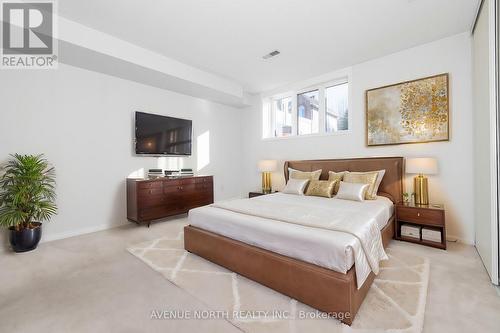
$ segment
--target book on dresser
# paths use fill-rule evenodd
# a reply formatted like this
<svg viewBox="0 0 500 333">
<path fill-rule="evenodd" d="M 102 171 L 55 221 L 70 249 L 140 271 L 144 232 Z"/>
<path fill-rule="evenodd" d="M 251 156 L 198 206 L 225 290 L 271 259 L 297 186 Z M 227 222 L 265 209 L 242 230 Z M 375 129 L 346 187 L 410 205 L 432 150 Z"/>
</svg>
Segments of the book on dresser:
<svg viewBox="0 0 500 333">
<path fill-rule="evenodd" d="M 172 178 L 164 177 L 152 179 L 127 179 L 127 219 L 132 222 L 149 224 L 154 220 L 161 219 L 170 216 L 187 213 L 191 209 L 213 203 L 213 176 L 193 176 L 192 177 Z"/>
</svg>

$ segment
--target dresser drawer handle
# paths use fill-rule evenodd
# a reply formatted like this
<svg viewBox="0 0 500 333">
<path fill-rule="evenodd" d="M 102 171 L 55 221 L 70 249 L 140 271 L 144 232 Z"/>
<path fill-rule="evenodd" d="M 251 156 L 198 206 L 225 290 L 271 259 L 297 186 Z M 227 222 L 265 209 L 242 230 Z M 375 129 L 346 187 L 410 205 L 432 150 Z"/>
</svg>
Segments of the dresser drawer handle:
<svg viewBox="0 0 500 333">
<path fill-rule="evenodd" d="M 153 191 L 151 190 L 149 190 L 149 194 L 152 194 Z"/>
<path fill-rule="evenodd" d="M 417 213 L 417 216 L 420 217 L 420 213 Z"/>
</svg>

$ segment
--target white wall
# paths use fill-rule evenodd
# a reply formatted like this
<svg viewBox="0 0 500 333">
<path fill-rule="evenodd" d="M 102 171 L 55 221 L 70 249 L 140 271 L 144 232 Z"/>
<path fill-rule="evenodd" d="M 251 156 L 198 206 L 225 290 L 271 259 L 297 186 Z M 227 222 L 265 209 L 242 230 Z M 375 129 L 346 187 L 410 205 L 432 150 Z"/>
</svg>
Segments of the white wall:
<svg viewBox="0 0 500 333">
<path fill-rule="evenodd" d="M 126 205 L 125 182 L 127 176 L 138 169 L 180 164 L 197 169 L 199 152 L 198 137 L 208 131 L 209 141 L 209 163 L 198 173 L 215 175 L 215 200 L 240 195 L 241 139 L 241 110 L 191 97 L 64 65 L 60 65 L 58 70 L 23 70 L 2 71 L 0 75 L 0 99 L 1 103 L 0 134 L 0 162 L 4 162 L 10 153 L 33 154 L 43 153 L 56 168 L 59 213 L 50 224 L 44 224 L 44 240 L 58 238 L 107 228 L 126 223 Z M 135 110 L 193 119 L 194 156 L 187 158 L 172 158 L 138 157 L 133 155 L 133 114 Z M 205 149 L 202 156 L 207 156 Z"/>
<path fill-rule="evenodd" d="M 262 107 L 259 103 L 245 111 L 245 134 L 244 138 L 246 190 L 259 189 L 260 180 L 256 165 L 259 159 L 274 159 L 281 160 L 378 156 L 432 156 L 438 159 L 440 171 L 438 175 L 429 177 L 430 195 L 431 202 L 445 203 L 448 238 L 458 238 L 467 243 L 474 243 L 473 204 L 473 155 L 471 71 L 471 40 L 469 34 L 461 34 L 353 66 L 347 69 L 316 78 L 316 83 L 324 82 L 349 73 L 350 89 L 349 101 L 350 119 L 350 130 L 348 134 L 303 138 L 292 138 L 269 140 L 262 140 Z M 424 144 L 411 144 L 381 147 L 366 147 L 365 142 L 365 93 L 367 89 L 446 72 L 450 73 L 450 122 L 451 134 L 450 141 Z M 273 182 L 279 186 L 284 183 L 281 170 L 273 175 Z M 411 177 L 408 177 L 406 190 L 411 191 Z M 289 91 L 294 85 L 283 87 L 282 91 Z M 306 84 L 311 84 L 315 79 L 309 79 Z"/>
<path fill-rule="evenodd" d="M 97 230 L 126 223 L 125 194 L 125 178 L 135 170 L 178 163 L 177 159 L 159 160 L 149 157 L 134 157 L 132 150 L 133 126 L 133 111 L 138 110 L 193 119 L 195 144 L 193 157 L 182 159 L 184 165 L 196 168 L 198 153 L 197 137 L 209 130 L 210 136 L 210 162 L 200 173 L 215 175 L 216 200 L 237 196 L 260 187 L 260 178 L 256 165 L 259 158 L 276 160 L 373 156 L 435 156 L 439 159 L 440 175 L 430 177 L 430 201 L 445 203 L 449 238 L 458 238 L 472 244 L 474 240 L 473 211 L 473 175 L 471 65 L 471 41 L 468 34 L 462 34 L 356 65 L 341 72 L 326 74 L 307 82 L 318 80 L 327 81 L 342 73 L 350 73 L 350 130 L 348 134 L 330 136 L 262 141 L 261 136 L 261 98 L 255 97 L 255 107 L 241 110 L 84 70 L 63 65 L 58 70 L 46 71 L 2 71 L 0 78 L 0 99 L 2 103 L 0 127 L 0 161 L 4 161 L 9 153 L 44 153 L 57 169 L 59 214 L 43 228 L 45 240 Z M 450 72 L 451 141 L 447 142 L 380 147 L 365 147 L 364 91 L 370 88 L 436 74 Z M 272 176 L 275 184 L 283 183 L 281 172 Z"/>
</svg>

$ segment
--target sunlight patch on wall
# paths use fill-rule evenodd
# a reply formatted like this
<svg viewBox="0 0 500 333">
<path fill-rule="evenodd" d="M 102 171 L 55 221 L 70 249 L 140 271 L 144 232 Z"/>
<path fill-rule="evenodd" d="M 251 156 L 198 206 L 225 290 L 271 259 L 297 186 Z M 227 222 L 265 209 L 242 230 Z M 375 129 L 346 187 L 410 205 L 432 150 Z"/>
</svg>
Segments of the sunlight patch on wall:
<svg viewBox="0 0 500 333">
<path fill-rule="evenodd" d="M 209 131 L 205 131 L 205 132 L 198 136 L 197 139 L 197 171 L 200 171 L 204 168 L 209 165 L 210 161 L 210 136 Z"/>
</svg>

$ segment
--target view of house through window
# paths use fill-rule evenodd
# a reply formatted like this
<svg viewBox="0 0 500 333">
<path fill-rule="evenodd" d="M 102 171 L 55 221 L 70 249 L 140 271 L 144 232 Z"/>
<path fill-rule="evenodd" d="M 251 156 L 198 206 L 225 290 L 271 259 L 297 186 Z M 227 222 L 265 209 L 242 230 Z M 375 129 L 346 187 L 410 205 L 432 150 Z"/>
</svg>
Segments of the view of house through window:
<svg viewBox="0 0 500 333">
<path fill-rule="evenodd" d="M 288 136 L 292 134 L 292 101 L 291 97 L 282 98 L 274 100 L 273 106 L 275 122 L 274 131 L 274 136 L 277 137 Z"/>
<path fill-rule="evenodd" d="M 325 89 L 325 97 L 326 119 L 326 124 L 325 131 L 328 133 L 345 130 L 349 129 L 348 128 L 348 85 L 349 84 L 345 83 L 329 87 Z"/>
<path fill-rule="evenodd" d="M 337 83 L 327 83 L 317 86 L 306 92 L 291 92 L 286 94 L 279 95 L 268 100 L 269 102 L 263 110 L 263 137 L 266 138 L 296 136 L 320 134 L 329 134 L 349 130 L 348 98 L 348 82 L 344 81 L 337 81 Z"/>
<path fill-rule="evenodd" d="M 312 91 L 300 94 L 297 95 L 298 133 L 299 135 L 310 134 L 319 132 L 319 90 Z"/>
</svg>

